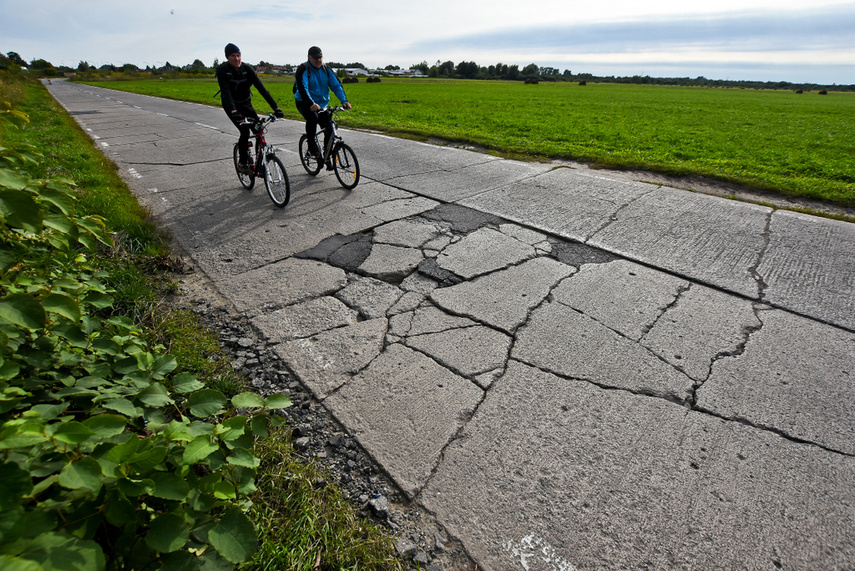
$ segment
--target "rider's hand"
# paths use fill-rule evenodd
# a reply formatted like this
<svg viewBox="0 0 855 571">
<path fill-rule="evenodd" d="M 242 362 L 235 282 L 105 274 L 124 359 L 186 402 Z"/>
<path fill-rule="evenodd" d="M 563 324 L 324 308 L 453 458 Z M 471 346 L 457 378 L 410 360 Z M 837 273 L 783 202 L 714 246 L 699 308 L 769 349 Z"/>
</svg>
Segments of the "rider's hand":
<svg viewBox="0 0 855 571">
<path fill-rule="evenodd" d="M 342 106 L 346 109 L 348 110 L 352 108 L 352 105 L 348 102 L 344 102 Z"/>
<path fill-rule="evenodd" d="M 244 118 L 242 114 L 236 111 L 235 111 L 231 113 L 231 119 L 234 121 L 238 122 L 242 122 Z"/>
<path fill-rule="evenodd" d="M 277 118 L 281 119 L 284 118 L 284 113 L 281 109 L 277 108 L 276 110 L 275 108 L 274 114 Z"/>
<path fill-rule="evenodd" d="M 315 104 L 310 107 L 310 111 L 315 112 L 317 112 L 321 110 L 321 106 L 317 104 Z"/>
</svg>

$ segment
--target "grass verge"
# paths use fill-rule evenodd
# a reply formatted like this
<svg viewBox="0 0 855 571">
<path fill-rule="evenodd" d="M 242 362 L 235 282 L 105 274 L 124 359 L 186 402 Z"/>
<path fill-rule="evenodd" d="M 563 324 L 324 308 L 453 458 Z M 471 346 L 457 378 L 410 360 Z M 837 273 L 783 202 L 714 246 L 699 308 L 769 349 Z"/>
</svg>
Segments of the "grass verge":
<svg viewBox="0 0 855 571">
<path fill-rule="evenodd" d="M 169 272 L 171 268 L 168 237 L 159 230 L 119 176 L 114 165 L 95 148 L 91 140 L 38 83 L 0 76 L 4 96 L 13 95 L 15 108 L 28 114 L 30 122 L 20 130 L 0 122 L 0 146 L 30 144 L 44 152 L 44 162 L 32 175 L 53 178 L 66 177 L 74 180 L 81 198 L 80 209 L 105 218 L 118 246 L 103 253 L 102 264 L 111 274 L 110 286 L 116 289 L 114 312 L 131 318 L 146 329 L 152 343 L 164 345 L 176 359 L 180 370 L 192 373 L 208 385 L 233 394 L 245 388 L 219 346 L 216 335 L 204 327 L 194 313 L 186 310 L 172 310 L 161 300 L 176 291 Z M 401 569 L 391 539 L 379 528 L 358 518 L 356 511 L 332 485 L 317 486 L 328 479 L 320 467 L 297 459 L 291 446 L 288 431 L 276 433 L 256 444 L 262 459 L 252 513 L 261 540 L 257 555 L 241 569 L 346 569 L 389 570 Z"/>
</svg>

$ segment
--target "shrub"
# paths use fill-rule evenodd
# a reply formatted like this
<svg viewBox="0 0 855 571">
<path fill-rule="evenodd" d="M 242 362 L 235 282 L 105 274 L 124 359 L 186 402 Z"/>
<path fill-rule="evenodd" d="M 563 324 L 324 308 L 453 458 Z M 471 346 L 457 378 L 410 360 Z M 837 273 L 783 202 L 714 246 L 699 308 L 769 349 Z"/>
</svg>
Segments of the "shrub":
<svg viewBox="0 0 855 571">
<path fill-rule="evenodd" d="M 0 567 L 28 569 L 182 568 L 225 567 L 247 560 L 256 548 L 256 531 L 246 514 L 259 460 L 252 452 L 254 439 L 282 420 L 266 413 L 291 405 L 286 396 L 274 395 L 265 399 L 253 393 L 241 393 L 228 400 L 221 392 L 207 388 L 192 375 L 176 372 L 176 360 L 159 347 L 148 347 L 141 329 L 126 317 L 109 316 L 113 291 L 105 285 L 106 272 L 98 266 L 97 249 L 113 244 L 100 217 L 78 215 L 71 180 L 32 180 L 25 169 L 40 159 L 31 147 L 1 148 L 0 153 L 0 468 Z M 26 117 L 9 110 L 3 115 L 24 122 Z"/>
</svg>

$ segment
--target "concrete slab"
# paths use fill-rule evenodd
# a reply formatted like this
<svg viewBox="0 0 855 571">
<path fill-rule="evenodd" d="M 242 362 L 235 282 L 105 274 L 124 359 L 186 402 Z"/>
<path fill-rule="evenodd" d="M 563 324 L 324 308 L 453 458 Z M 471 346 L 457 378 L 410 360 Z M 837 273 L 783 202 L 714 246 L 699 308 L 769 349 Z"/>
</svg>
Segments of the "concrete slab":
<svg viewBox="0 0 855 571">
<path fill-rule="evenodd" d="M 508 333 L 512 333 L 527 321 L 531 311 L 543 302 L 555 286 L 563 279 L 574 273 L 575 269 L 549 258 L 540 257 L 511 268 L 501 270 L 455 286 L 434 289 L 430 298 L 440 307 L 454 314 L 470 317 L 476 321 L 490 325 Z"/>
<path fill-rule="evenodd" d="M 437 264 L 442 268 L 450 271 L 464 278 L 469 279 L 517 264 L 535 257 L 537 253 L 534 247 L 502 232 L 491 228 L 482 228 L 445 247 L 436 257 Z"/>
<path fill-rule="evenodd" d="M 693 283 L 687 290 L 681 292 L 677 300 L 658 318 L 641 339 L 641 344 L 651 350 L 664 360 L 699 383 L 708 379 L 713 362 L 721 358 L 741 353 L 750 333 L 757 330 L 762 325 L 755 312 L 754 303 Z"/>
<path fill-rule="evenodd" d="M 798 444 L 770 433 L 694 412 L 664 400 L 597 388 L 588 383 L 570 381 L 512 362 L 505 376 L 494 384 L 470 423 L 446 449 L 435 473 L 417 499 L 470 551 L 482 570 L 633 569 L 845 569 L 855 558 L 851 537 L 855 534 L 855 459 L 807 445 Z"/>
<path fill-rule="evenodd" d="M 680 403 L 688 403 L 693 395 L 693 381 L 683 373 L 663 361 L 653 353 L 596 321 L 560 303 L 552 302 L 538 307 L 518 334 L 511 353 L 512 358 L 566 378 L 584 380 L 604 388 L 618 388 L 640 394 L 653 395 Z"/>
<path fill-rule="evenodd" d="M 357 324 L 358 320 L 358 312 L 349 308 L 335 297 L 323 296 L 288 306 L 270 313 L 255 317 L 252 322 L 270 343 L 274 344 L 289 340 L 310 337 L 326 331 Z"/>
<path fill-rule="evenodd" d="M 234 276 L 221 275 L 214 281 L 220 291 L 234 303 L 238 310 L 253 315 L 262 313 L 261 308 L 275 309 L 310 299 L 335 293 L 347 285 L 347 278 L 343 270 L 315 261 L 290 258 L 285 260 Z"/>
<path fill-rule="evenodd" d="M 769 235 L 769 246 L 756 270 L 764 284 L 763 301 L 826 321 L 855 331 L 855 224 L 831 220 L 821 220 L 811 216 L 792 212 L 776 211 L 772 217 Z"/>
<path fill-rule="evenodd" d="M 791 438 L 808 441 L 848 455 L 855 454 L 855 339 L 855 333 L 829 327 L 808 319 L 777 310 L 757 312 L 763 327 L 749 337 L 742 353 L 720 359 L 714 363 L 710 377 L 698 391 L 698 407 L 725 418 L 743 421 L 785 434 Z"/>
<path fill-rule="evenodd" d="M 767 225 L 772 211 L 768 208 L 705 195 L 696 194 L 663 187 L 638 198 L 617 213 L 614 221 L 595 233 L 586 243 L 700 282 L 756 299 L 761 294 L 755 271 L 767 243 Z"/>
<path fill-rule="evenodd" d="M 325 400 L 325 405 L 384 467 L 408 496 L 415 496 L 430 476 L 445 446 L 469 418 L 483 397 L 483 391 L 474 384 L 452 373 L 420 353 L 396 344 L 388 348 L 365 370 Z"/>
<path fill-rule="evenodd" d="M 291 369 L 319 400 L 323 400 L 329 395 L 351 381 L 354 375 L 361 371 L 383 353 L 383 341 L 387 326 L 386 319 L 373 319 L 322 332 L 307 338 L 283 342 L 275 347 L 275 352 L 288 363 Z"/>
<path fill-rule="evenodd" d="M 603 264 L 584 264 L 576 274 L 559 284 L 553 292 L 553 300 L 573 308 L 636 342 L 651 328 L 658 318 L 678 297 L 689 285 L 688 281 L 624 260 L 618 260 Z"/>
<path fill-rule="evenodd" d="M 460 205 L 499 216 L 554 235 L 584 242 L 611 220 L 615 213 L 640 197 L 655 190 L 654 186 L 646 184 L 612 180 L 594 176 L 567 168 L 558 168 L 537 176 L 516 182 L 460 201 Z"/>
</svg>

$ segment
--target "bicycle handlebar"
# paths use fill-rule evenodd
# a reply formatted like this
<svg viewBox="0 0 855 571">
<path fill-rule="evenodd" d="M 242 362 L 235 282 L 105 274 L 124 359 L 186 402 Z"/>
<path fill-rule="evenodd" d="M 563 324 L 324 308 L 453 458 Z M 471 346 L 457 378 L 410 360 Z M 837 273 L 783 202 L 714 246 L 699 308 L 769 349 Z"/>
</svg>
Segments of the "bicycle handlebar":
<svg viewBox="0 0 855 571">
<path fill-rule="evenodd" d="M 254 127 L 262 128 L 269 124 L 278 120 L 274 114 L 270 113 L 265 117 L 261 117 L 257 120 L 252 120 L 248 118 L 244 117 L 244 120 L 237 125 L 248 125 Z"/>
</svg>

